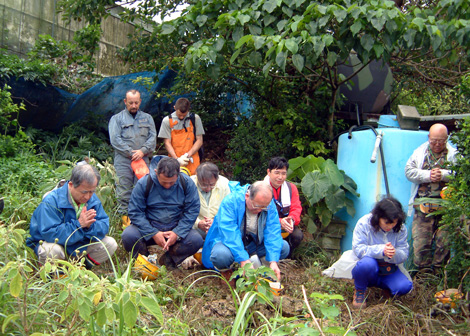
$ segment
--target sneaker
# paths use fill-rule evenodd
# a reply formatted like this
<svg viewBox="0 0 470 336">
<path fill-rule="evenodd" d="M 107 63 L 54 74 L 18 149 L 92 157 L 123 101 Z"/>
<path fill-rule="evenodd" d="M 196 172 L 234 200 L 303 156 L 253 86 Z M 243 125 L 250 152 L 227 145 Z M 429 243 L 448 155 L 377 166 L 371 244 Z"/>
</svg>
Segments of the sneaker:
<svg viewBox="0 0 470 336">
<path fill-rule="evenodd" d="M 354 295 L 353 299 L 352 304 L 354 308 L 366 308 L 367 304 L 366 303 L 366 290 L 361 290 L 355 289 Z"/>
</svg>

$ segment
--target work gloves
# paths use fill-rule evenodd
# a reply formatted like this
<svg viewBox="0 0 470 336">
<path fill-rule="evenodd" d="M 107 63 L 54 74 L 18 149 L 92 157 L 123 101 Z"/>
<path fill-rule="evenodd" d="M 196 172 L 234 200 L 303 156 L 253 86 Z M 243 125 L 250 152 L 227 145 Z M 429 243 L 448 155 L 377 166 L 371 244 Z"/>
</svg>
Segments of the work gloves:
<svg viewBox="0 0 470 336">
<path fill-rule="evenodd" d="M 179 163 L 181 167 L 183 167 L 187 166 L 190 160 L 189 155 L 188 157 L 188 153 L 186 153 L 184 154 L 177 159 L 177 160 Z"/>
</svg>

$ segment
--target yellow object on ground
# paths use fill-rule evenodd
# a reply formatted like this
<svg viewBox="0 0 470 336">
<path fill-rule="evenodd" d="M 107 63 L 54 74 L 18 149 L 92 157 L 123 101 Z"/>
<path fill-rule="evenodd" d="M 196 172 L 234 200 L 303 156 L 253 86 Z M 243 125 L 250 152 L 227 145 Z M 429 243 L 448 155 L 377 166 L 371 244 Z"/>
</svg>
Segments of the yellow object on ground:
<svg viewBox="0 0 470 336">
<path fill-rule="evenodd" d="M 202 264 L 202 248 L 200 248 L 193 256 L 199 263 L 201 266 Z"/>
<path fill-rule="evenodd" d="M 139 254 L 134 265 L 134 270 L 140 273 L 143 280 L 147 279 L 148 280 L 156 280 L 157 277 L 159 272 L 159 267 L 156 265 L 148 261 L 146 256 Z"/>
<path fill-rule="evenodd" d="M 131 224 L 130 219 L 127 215 L 123 215 L 122 218 L 122 228 L 123 230 Z"/>
<path fill-rule="evenodd" d="M 282 293 L 284 289 L 284 286 L 279 282 L 277 282 L 269 278 L 263 278 L 263 280 L 269 283 L 271 290 L 271 291 L 274 295 L 275 296 L 280 296 Z M 257 288 L 257 286 L 254 287 Z"/>
<path fill-rule="evenodd" d="M 456 307 L 456 302 L 461 299 L 463 298 L 463 293 L 461 292 L 457 289 L 448 289 L 436 293 L 434 296 L 437 299 L 435 300 L 444 304 L 450 303 L 452 309 Z"/>
</svg>

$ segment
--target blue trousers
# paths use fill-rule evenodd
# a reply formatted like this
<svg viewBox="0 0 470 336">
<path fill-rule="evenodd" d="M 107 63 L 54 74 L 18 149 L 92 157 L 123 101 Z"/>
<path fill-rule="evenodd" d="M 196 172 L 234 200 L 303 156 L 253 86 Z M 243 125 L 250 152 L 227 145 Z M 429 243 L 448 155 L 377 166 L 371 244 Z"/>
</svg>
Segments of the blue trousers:
<svg viewBox="0 0 470 336">
<path fill-rule="evenodd" d="M 376 259 L 369 257 L 364 257 L 358 261 L 352 272 L 355 284 L 355 288 L 358 290 L 366 290 L 367 287 L 377 287 L 390 290 L 390 291 L 393 296 L 398 295 L 398 296 L 406 294 L 411 290 L 413 286 L 411 281 L 398 269 L 393 274 L 379 276 L 379 267 Z"/>
<path fill-rule="evenodd" d="M 221 270 L 229 269 L 231 265 L 234 261 L 234 258 L 229 248 L 220 242 L 214 245 L 210 255 L 210 259 L 212 263 L 216 269 Z M 264 244 L 257 245 L 253 242 L 244 247 L 249 255 L 257 254 L 259 258 L 266 256 L 266 250 Z M 281 251 L 280 259 L 285 259 L 289 254 L 290 249 L 288 243 L 283 239 L 283 245 Z"/>
<path fill-rule="evenodd" d="M 186 237 L 177 242 L 169 248 L 168 254 L 177 265 L 189 256 L 195 254 L 203 245 L 203 240 L 200 234 L 195 229 L 191 229 Z M 148 256 L 148 246 L 152 245 L 156 245 L 155 241 L 151 238 L 147 241 L 147 237 L 143 237 L 138 228 L 133 225 L 131 225 L 126 228 L 122 234 L 122 239 L 123 245 L 127 252 L 132 252 L 135 259 L 140 254 Z"/>
</svg>

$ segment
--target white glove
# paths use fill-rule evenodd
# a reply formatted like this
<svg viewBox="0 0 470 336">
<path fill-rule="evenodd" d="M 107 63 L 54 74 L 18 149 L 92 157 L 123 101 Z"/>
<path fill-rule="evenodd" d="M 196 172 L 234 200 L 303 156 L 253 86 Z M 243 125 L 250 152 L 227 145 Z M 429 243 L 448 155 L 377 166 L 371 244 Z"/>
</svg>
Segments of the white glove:
<svg viewBox="0 0 470 336">
<path fill-rule="evenodd" d="M 177 159 L 178 163 L 179 161 L 180 166 L 184 167 L 188 165 L 189 161 L 189 158 L 187 153 L 184 154 Z"/>
<path fill-rule="evenodd" d="M 181 265 L 185 270 L 194 268 L 200 265 L 198 261 L 192 256 L 188 256 L 181 264 Z"/>
</svg>

